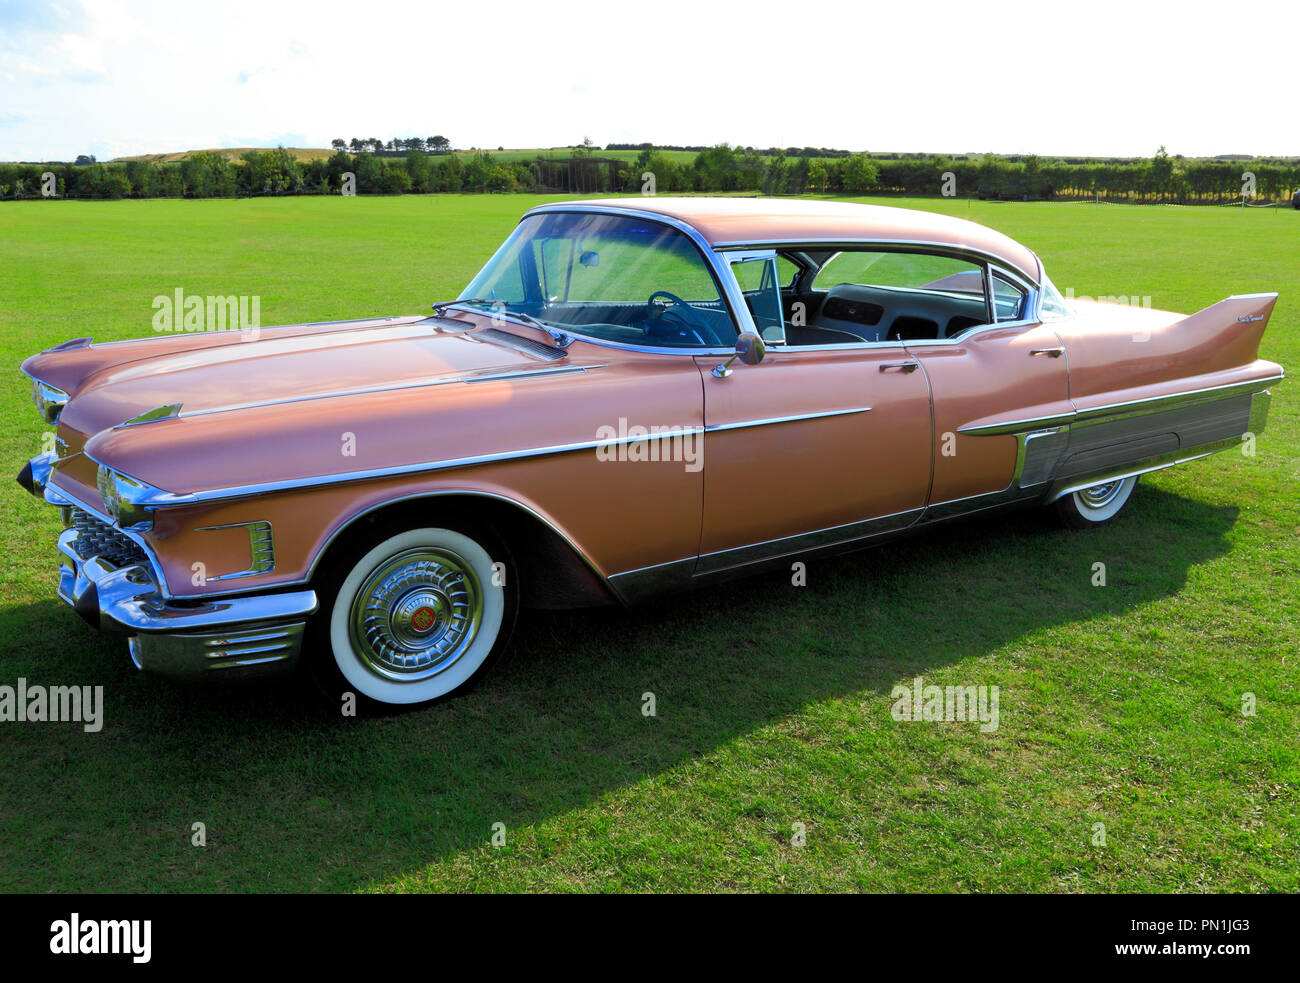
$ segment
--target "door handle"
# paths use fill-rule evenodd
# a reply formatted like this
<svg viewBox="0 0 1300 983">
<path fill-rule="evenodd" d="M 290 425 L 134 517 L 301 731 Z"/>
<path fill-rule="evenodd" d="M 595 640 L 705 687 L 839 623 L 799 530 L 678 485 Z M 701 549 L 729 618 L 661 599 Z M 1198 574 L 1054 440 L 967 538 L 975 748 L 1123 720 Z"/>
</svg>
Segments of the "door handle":
<svg viewBox="0 0 1300 983">
<path fill-rule="evenodd" d="M 908 361 L 906 362 L 900 362 L 882 363 L 879 367 L 879 371 L 884 372 L 893 369 L 897 369 L 903 372 L 908 373 L 915 371 L 919 363 L 915 361 Z"/>
<path fill-rule="evenodd" d="M 1059 347 L 1053 348 L 1035 349 L 1030 351 L 1030 356 L 1046 355 L 1052 358 L 1060 358 L 1064 353 L 1064 348 Z"/>
</svg>

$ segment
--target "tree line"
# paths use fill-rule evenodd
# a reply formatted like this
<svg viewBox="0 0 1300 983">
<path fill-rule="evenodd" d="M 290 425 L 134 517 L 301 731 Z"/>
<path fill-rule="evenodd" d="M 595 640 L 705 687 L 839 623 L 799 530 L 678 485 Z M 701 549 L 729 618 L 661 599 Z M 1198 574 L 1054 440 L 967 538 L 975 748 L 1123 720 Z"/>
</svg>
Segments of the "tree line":
<svg viewBox="0 0 1300 983">
<path fill-rule="evenodd" d="M 331 141 L 331 147 L 336 150 L 351 150 L 354 154 L 368 151 L 372 153 L 396 153 L 414 151 L 425 152 L 433 154 L 443 154 L 451 152 L 452 148 L 450 141 L 444 136 L 436 135 L 425 138 L 419 137 L 404 138 L 394 137 L 386 142 L 378 138 L 352 138 L 348 140 L 336 138 Z"/>
<path fill-rule="evenodd" d="M 377 194 L 540 191 L 602 193 L 745 192 L 771 194 L 864 194 L 1049 199 L 1092 199 L 1193 204 L 1236 202 L 1244 193 L 1255 203 L 1284 200 L 1300 186 L 1300 160 L 1254 160 L 1187 159 L 1169 155 L 1163 147 L 1151 158 L 1096 161 L 1004 156 L 878 155 L 855 153 L 835 158 L 792 155 L 778 148 L 763 151 L 720 144 L 684 160 L 659 147 L 642 147 L 633 159 L 596 156 L 589 142 L 569 156 L 516 159 L 487 152 L 429 154 L 427 139 L 401 156 L 380 156 L 366 149 L 353 153 L 339 147 L 327 158 L 299 161 L 285 148 L 245 152 L 236 162 L 214 152 L 199 152 L 180 162 L 132 161 L 88 164 L 0 164 L 0 199 L 59 197 L 84 198 L 193 198 L 340 193 Z"/>
</svg>

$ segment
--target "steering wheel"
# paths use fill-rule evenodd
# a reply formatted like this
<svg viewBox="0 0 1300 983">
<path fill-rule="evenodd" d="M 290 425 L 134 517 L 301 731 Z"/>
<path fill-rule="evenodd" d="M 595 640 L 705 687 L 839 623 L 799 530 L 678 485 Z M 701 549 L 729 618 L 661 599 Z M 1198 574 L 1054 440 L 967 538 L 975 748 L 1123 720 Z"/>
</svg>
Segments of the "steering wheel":
<svg viewBox="0 0 1300 983">
<path fill-rule="evenodd" d="M 684 300 L 673 293 L 663 290 L 655 290 L 647 300 L 645 324 L 645 335 L 656 333 L 656 327 L 668 317 L 692 332 L 701 344 L 716 344 L 716 338 L 712 327 L 703 316 Z M 654 303 L 659 298 L 665 298 L 671 303 L 667 306 Z"/>
</svg>

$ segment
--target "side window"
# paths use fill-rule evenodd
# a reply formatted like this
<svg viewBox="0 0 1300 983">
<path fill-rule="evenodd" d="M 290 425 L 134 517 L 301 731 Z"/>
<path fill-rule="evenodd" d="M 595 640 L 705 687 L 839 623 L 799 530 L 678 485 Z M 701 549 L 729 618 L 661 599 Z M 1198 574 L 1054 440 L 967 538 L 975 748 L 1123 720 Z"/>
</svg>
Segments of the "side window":
<svg viewBox="0 0 1300 983">
<path fill-rule="evenodd" d="M 963 258 L 936 253 L 876 248 L 842 251 L 828 258 L 814 277 L 813 290 L 824 294 L 808 335 L 815 343 L 832 343 L 845 335 L 869 342 L 945 339 L 956 337 L 974 327 L 988 323 L 984 265 Z M 816 341 L 820 334 L 828 339 L 824 342 Z"/>
<path fill-rule="evenodd" d="M 995 272 L 992 277 L 995 315 L 997 322 L 1021 320 L 1025 315 L 1027 293 L 1012 282 Z"/>
<path fill-rule="evenodd" d="M 839 253 L 823 266 L 814 279 L 814 290 L 826 290 L 844 284 L 983 294 L 982 268 L 974 263 L 946 256 L 919 253 L 897 252 L 852 251 Z"/>
</svg>

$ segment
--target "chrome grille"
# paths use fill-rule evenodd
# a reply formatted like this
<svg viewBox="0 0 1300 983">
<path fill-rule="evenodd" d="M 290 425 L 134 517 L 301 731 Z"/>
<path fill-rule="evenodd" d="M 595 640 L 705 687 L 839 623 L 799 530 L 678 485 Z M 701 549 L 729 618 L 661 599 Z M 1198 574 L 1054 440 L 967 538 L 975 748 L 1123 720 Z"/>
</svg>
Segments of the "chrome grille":
<svg viewBox="0 0 1300 983">
<path fill-rule="evenodd" d="M 78 534 L 75 547 L 82 559 L 97 557 L 117 567 L 148 563 L 147 556 L 142 548 L 117 528 L 101 520 L 85 510 L 73 506 L 70 525 Z"/>
</svg>

